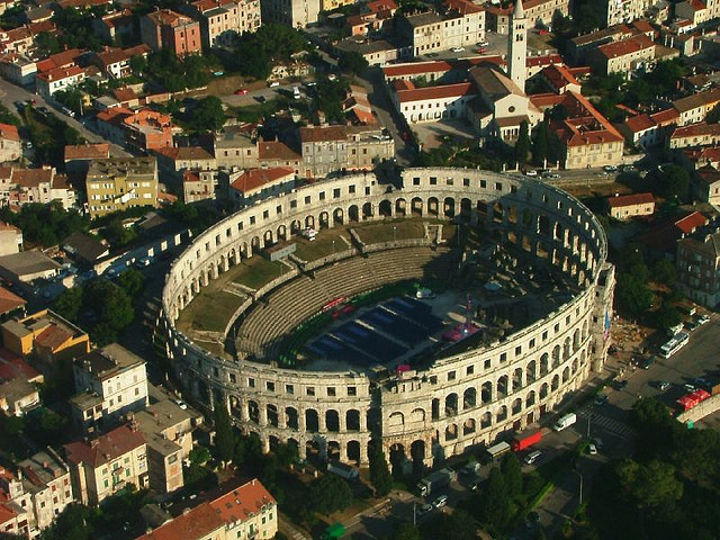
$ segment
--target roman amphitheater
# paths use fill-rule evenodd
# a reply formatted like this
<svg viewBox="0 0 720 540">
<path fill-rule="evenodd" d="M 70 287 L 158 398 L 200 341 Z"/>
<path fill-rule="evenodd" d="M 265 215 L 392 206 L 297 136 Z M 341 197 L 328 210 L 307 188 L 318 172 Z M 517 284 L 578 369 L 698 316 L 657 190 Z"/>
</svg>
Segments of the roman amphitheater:
<svg viewBox="0 0 720 540">
<path fill-rule="evenodd" d="M 321 457 L 366 464 L 370 439 L 379 440 L 392 463 L 408 460 L 427 463 L 493 442 L 499 437 L 538 422 L 586 382 L 591 372 L 601 370 L 607 353 L 614 285 L 614 269 L 607 261 L 606 235 L 593 214 L 571 195 L 540 181 L 486 171 L 446 168 L 405 169 L 393 183 L 381 183 L 371 172 L 320 181 L 243 209 L 203 232 L 172 264 L 164 287 L 162 326 L 175 378 L 193 402 L 209 410 L 223 404 L 243 431 L 257 433 L 268 451 L 279 441 L 297 445 L 300 457 Z M 303 237 L 309 227 L 319 232 L 313 242 Z"/>
</svg>

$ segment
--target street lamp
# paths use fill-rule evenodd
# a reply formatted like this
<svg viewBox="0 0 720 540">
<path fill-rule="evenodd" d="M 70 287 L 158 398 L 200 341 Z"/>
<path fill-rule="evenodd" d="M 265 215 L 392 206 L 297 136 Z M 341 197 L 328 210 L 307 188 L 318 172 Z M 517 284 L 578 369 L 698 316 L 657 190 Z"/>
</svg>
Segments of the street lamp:
<svg viewBox="0 0 720 540">
<path fill-rule="evenodd" d="M 396 231 L 397 227 L 395 226 L 393 226 L 394 242 L 395 244 L 396 240 Z"/>
<path fill-rule="evenodd" d="M 579 506 L 582 506 L 583 500 L 583 475 L 576 469 L 572 469 L 573 473 L 577 474 L 579 478 L 580 483 L 579 484 Z"/>
</svg>

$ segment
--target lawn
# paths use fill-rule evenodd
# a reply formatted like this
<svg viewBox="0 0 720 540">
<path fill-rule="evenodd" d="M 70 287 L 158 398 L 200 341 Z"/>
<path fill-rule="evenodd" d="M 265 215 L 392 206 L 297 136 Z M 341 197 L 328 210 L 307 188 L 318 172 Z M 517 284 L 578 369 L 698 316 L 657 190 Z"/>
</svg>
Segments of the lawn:
<svg viewBox="0 0 720 540">
<path fill-rule="evenodd" d="M 280 262 L 271 262 L 259 255 L 257 255 L 232 268 L 233 276 L 232 281 L 256 290 L 272 280 L 280 276 L 283 272 L 287 271 L 286 267 Z"/>
<path fill-rule="evenodd" d="M 424 224 L 423 220 L 402 219 L 400 220 L 387 221 L 379 223 L 371 223 L 363 225 L 355 225 L 352 227 L 357 233 L 362 242 L 369 244 L 388 242 L 396 240 L 416 239 L 420 239 L 424 237 Z"/>
<path fill-rule="evenodd" d="M 219 290 L 203 289 L 181 313 L 178 322 L 178 328 L 182 331 L 192 330 L 218 332 L 224 332 L 226 326 L 231 317 L 240 306 L 244 299 L 236 295 Z"/>
<path fill-rule="evenodd" d="M 298 238 L 296 241 L 297 247 L 295 255 L 305 261 L 313 261 L 329 255 L 335 252 L 339 252 L 348 249 L 347 243 L 342 239 L 340 234 L 335 233 L 331 231 L 321 231 L 312 242 L 303 238 Z"/>
</svg>

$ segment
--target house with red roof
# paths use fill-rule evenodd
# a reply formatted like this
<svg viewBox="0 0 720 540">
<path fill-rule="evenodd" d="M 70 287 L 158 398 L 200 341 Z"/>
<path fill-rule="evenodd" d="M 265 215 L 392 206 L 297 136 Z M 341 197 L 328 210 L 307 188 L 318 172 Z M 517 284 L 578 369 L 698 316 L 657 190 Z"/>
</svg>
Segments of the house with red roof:
<svg viewBox="0 0 720 540">
<path fill-rule="evenodd" d="M 0 162 L 13 161 L 19 159 L 22 154 L 21 142 L 17 127 L 13 125 L 0 123 Z"/>
<path fill-rule="evenodd" d="M 614 73 L 624 73 L 629 77 L 632 71 L 654 60 L 656 55 L 656 44 L 644 34 L 639 34 L 623 40 L 604 44 L 588 52 L 588 60 L 593 70 L 602 75 L 608 75 Z"/>
<path fill-rule="evenodd" d="M 710 11 L 706 3 L 701 0 L 683 0 L 675 5 L 675 16 L 680 19 L 685 19 L 691 22 L 692 27 L 696 27 L 701 24 L 709 20 L 710 16 Z"/>
<path fill-rule="evenodd" d="M 70 66 L 55 68 L 47 72 L 37 73 L 35 80 L 37 92 L 45 98 L 50 98 L 55 92 L 67 90 L 68 88 L 76 86 L 85 79 L 86 73 L 84 69 L 75 65 Z"/>
<path fill-rule="evenodd" d="M 126 49 L 105 47 L 104 52 L 94 53 L 91 59 L 91 63 L 95 65 L 108 76 L 118 79 L 128 76 L 130 73 L 130 61 L 134 56 L 146 58 L 151 51 L 150 46 L 141 43 L 140 45 Z"/>
<path fill-rule="evenodd" d="M 275 167 L 264 169 L 251 169 L 236 173 L 231 173 L 229 177 L 229 190 L 228 197 L 240 208 L 251 205 L 260 200 L 290 192 L 295 186 L 296 173 L 294 168 L 288 167 Z"/>
<path fill-rule="evenodd" d="M 639 194 L 621 195 L 616 195 L 612 197 L 608 197 L 606 201 L 610 217 L 623 221 L 636 217 L 653 215 L 655 208 L 655 199 L 652 193 L 637 193 Z"/>
<path fill-rule="evenodd" d="M 703 122 L 679 127 L 675 128 L 669 137 L 668 142 L 669 148 L 674 149 L 690 147 L 697 147 L 713 145 L 720 143 L 720 124 L 709 124 Z"/>
</svg>

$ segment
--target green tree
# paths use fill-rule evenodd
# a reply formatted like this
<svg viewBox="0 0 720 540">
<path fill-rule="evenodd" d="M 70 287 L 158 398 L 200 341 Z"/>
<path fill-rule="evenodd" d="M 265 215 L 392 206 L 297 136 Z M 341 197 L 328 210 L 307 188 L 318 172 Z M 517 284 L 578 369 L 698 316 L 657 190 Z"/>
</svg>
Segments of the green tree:
<svg viewBox="0 0 720 540">
<path fill-rule="evenodd" d="M 490 472 L 482 493 L 482 505 L 480 506 L 478 516 L 481 522 L 490 526 L 497 530 L 502 530 L 509 520 L 510 503 L 503 475 L 499 468 L 493 467 Z"/>
<path fill-rule="evenodd" d="M 538 126 L 535 138 L 532 145 L 532 153 L 534 162 L 538 165 L 543 165 L 548 156 L 548 141 L 549 129 L 546 121 L 544 121 Z"/>
<path fill-rule="evenodd" d="M 313 511 L 323 514 L 327 514 L 347 508 L 353 501 L 352 491 L 346 481 L 338 476 L 333 474 L 327 474 L 311 484 L 309 497 L 310 505 Z"/>
<path fill-rule="evenodd" d="M 631 495 L 639 508 L 648 508 L 662 506 L 673 503 L 681 498 L 683 493 L 683 484 L 676 478 L 675 469 L 672 465 L 658 460 L 653 460 L 646 465 L 628 459 L 619 463 L 616 469 L 620 482 Z"/>
<path fill-rule="evenodd" d="M 148 64 L 147 60 L 144 56 L 140 55 L 135 55 L 130 58 L 129 62 L 129 66 L 133 74 L 138 77 L 141 77 L 147 68 Z"/>
<path fill-rule="evenodd" d="M 665 300 L 656 314 L 656 323 L 659 328 L 666 331 L 677 325 L 681 322 L 681 316 L 677 308 Z"/>
<path fill-rule="evenodd" d="M 135 298 L 143 291 L 145 278 L 141 272 L 133 268 L 130 268 L 119 275 L 117 282 L 120 287 L 132 298 Z"/>
<path fill-rule="evenodd" d="M 621 307 L 633 316 L 638 317 L 649 309 L 652 305 L 653 295 L 645 282 L 630 274 L 626 273 L 621 273 L 618 279 L 616 289 L 616 294 Z"/>
<path fill-rule="evenodd" d="M 196 465 L 201 466 L 208 462 L 211 458 L 210 451 L 206 447 L 197 445 L 191 450 L 189 454 L 189 458 L 191 463 Z"/>
<path fill-rule="evenodd" d="M 530 140 L 528 130 L 528 123 L 524 120 L 520 126 L 519 136 L 515 144 L 515 159 L 520 166 L 524 166 L 526 164 L 530 150 Z"/>
<path fill-rule="evenodd" d="M 667 199 L 678 199 L 683 200 L 687 197 L 690 180 L 688 172 L 682 167 L 675 165 L 669 165 L 663 169 L 661 174 L 656 175 L 656 193 Z"/>
<path fill-rule="evenodd" d="M 222 403 L 216 403 L 213 417 L 215 430 L 215 437 L 214 441 L 215 451 L 218 459 L 224 463 L 228 462 L 233 459 L 235 443 L 235 436 L 231 420 L 226 406 Z"/>
<path fill-rule="evenodd" d="M 100 278 L 90 282 L 84 289 L 83 298 L 83 307 L 91 311 L 91 320 L 96 321 L 90 332 L 91 336 L 97 345 L 102 346 L 117 340 L 119 333 L 133 321 L 135 315 L 131 299 L 121 287 L 105 279 Z"/>
<path fill-rule="evenodd" d="M 61 316 L 70 321 L 74 322 L 78 320 L 78 316 L 83 303 L 83 288 L 80 286 L 73 286 L 75 287 L 63 291 L 56 299 L 53 304 L 53 310 Z"/>
<path fill-rule="evenodd" d="M 95 510 L 83 505 L 76 503 L 72 503 L 66 507 L 62 513 L 55 519 L 50 527 L 42 531 L 41 536 L 42 540 L 64 540 L 68 539 L 79 540 L 92 540 L 96 538 L 94 528 L 91 524 Z"/>
<path fill-rule="evenodd" d="M 653 267 L 653 271 L 652 275 L 654 281 L 663 283 L 671 287 L 674 286 L 677 280 L 677 271 L 673 262 L 668 259 L 660 259 Z"/>
<path fill-rule="evenodd" d="M 391 538 L 391 540 L 421 540 L 420 531 L 414 526 L 410 523 L 406 522 L 401 522 L 395 529 Z"/>
<path fill-rule="evenodd" d="M 200 133 L 211 131 L 217 131 L 221 129 L 225 121 L 225 114 L 221 100 L 215 96 L 208 96 L 200 101 L 188 114 L 188 118 L 186 124 L 193 132 Z"/>
<path fill-rule="evenodd" d="M 366 59 L 359 53 L 352 51 L 344 52 L 340 55 L 338 66 L 345 72 L 354 73 L 352 74 L 358 75 L 362 74 L 369 65 Z"/>
<path fill-rule="evenodd" d="M 517 498 L 522 494 L 523 480 L 521 465 L 516 453 L 512 452 L 505 456 L 501 464 L 501 469 L 508 497 L 513 498 Z"/>
<path fill-rule="evenodd" d="M 377 441 L 373 440 L 370 445 L 369 454 L 370 480 L 378 497 L 382 497 L 388 494 L 392 488 L 392 477 L 390 473 L 386 458 L 381 446 Z"/>
</svg>

